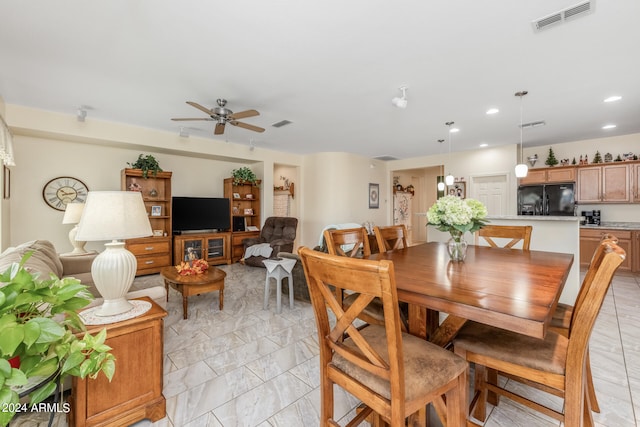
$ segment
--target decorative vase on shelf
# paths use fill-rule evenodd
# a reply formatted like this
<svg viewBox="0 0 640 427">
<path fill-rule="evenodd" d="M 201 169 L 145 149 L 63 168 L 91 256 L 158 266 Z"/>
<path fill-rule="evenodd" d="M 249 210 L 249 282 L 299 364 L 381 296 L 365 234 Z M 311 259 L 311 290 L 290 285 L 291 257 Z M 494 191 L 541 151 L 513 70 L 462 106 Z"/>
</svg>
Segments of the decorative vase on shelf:
<svg viewBox="0 0 640 427">
<path fill-rule="evenodd" d="M 461 262 L 465 260 L 468 245 L 464 238 L 464 233 L 460 231 L 456 230 L 450 230 L 451 237 L 448 242 L 448 252 L 452 261 L 457 262 Z"/>
</svg>

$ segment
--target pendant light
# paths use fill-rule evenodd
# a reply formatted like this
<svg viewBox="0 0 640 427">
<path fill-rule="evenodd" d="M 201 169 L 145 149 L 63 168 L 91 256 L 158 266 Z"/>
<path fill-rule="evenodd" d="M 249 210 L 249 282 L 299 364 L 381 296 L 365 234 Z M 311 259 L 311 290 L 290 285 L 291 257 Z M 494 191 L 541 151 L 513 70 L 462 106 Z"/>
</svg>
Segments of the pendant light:
<svg viewBox="0 0 640 427">
<path fill-rule="evenodd" d="M 451 141 L 452 137 L 451 133 L 451 126 L 455 123 L 452 121 L 444 123 L 449 127 L 449 159 L 448 164 L 449 162 L 449 169 L 451 166 L 451 153 L 452 145 Z M 450 171 L 449 170 L 449 174 L 445 177 L 445 184 L 448 185 L 453 185 L 455 180 L 454 176 L 452 175 Z"/>
<path fill-rule="evenodd" d="M 516 96 L 520 98 L 520 161 L 515 167 L 515 174 L 517 178 L 523 178 L 527 176 L 528 172 L 528 166 L 524 163 L 523 158 L 523 97 L 528 94 L 528 91 L 520 91 L 515 93 L 515 97 Z"/>
<path fill-rule="evenodd" d="M 437 189 L 439 192 L 443 192 L 445 189 L 445 184 L 443 180 L 444 170 L 444 166 L 442 163 L 440 166 L 440 176 L 438 176 Z M 440 148 L 441 148 L 444 141 L 443 139 L 439 139 L 438 141 L 440 145 Z M 442 150 L 440 149 L 440 154 Z"/>
</svg>

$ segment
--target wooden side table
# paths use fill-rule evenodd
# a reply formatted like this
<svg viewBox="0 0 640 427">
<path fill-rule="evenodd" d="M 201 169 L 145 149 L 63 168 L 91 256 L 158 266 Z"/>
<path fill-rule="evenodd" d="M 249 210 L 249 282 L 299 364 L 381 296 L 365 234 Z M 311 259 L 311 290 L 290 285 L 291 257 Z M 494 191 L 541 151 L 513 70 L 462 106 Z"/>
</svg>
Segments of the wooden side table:
<svg viewBox="0 0 640 427">
<path fill-rule="evenodd" d="M 113 348 L 112 352 L 116 358 L 116 370 L 111 383 L 102 373 L 95 379 L 81 379 L 74 377 L 72 381 L 71 410 L 69 417 L 69 425 L 78 427 L 93 426 L 119 426 L 130 425 L 145 418 L 155 422 L 166 416 L 165 398 L 162 394 L 163 384 L 163 319 L 168 313 L 149 298 L 139 298 L 152 303 L 151 309 L 138 317 L 111 324 L 87 326 L 87 331 L 92 334 L 96 334 L 103 328 L 107 329 L 106 344 Z"/>
<path fill-rule="evenodd" d="M 169 297 L 169 286 L 179 291 L 183 297 L 183 319 L 188 319 L 188 297 L 192 295 L 197 295 L 215 291 L 219 291 L 219 308 L 222 312 L 224 303 L 224 281 L 226 274 L 223 270 L 213 267 L 211 267 L 202 274 L 190 275 L 180 275 L 173 266 L 171 267 L 165 267 L 159 272 L 164 279 L 167 295 L 167 302 Z"/>
</svg>

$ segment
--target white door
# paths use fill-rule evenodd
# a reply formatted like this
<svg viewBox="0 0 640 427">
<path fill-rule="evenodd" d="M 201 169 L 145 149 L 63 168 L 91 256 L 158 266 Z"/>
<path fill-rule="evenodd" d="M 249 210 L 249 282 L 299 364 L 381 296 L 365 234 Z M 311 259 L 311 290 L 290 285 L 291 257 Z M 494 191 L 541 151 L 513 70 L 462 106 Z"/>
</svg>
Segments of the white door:
<svg viewBox="0 0 640 427">
<path fill-rule="evenodd" d="M 474 198 L 486 205 L 489 216 L 507 215 L 508 211 L 508 178 L 507 174 L 499 174 L 501 175 L 479 176 L 471 176 L 470 197 Z"/>
</svg>

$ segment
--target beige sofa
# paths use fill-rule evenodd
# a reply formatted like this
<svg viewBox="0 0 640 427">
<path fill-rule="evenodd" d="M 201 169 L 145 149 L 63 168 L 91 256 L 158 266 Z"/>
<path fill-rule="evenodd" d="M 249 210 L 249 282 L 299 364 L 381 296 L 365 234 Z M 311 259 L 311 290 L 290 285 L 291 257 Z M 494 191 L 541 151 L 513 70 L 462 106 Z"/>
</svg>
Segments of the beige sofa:
<svg viewBox="0 0 640 427">
<path fill-rule="evenodd" d="M 96 298 L 89 306 L 101 305 L 102 299 L 94 284 L 91 274 L 91 264 L 94 257 L 90 256 L 60 256 L 52 243 L 46 240 L 36 240 L 9 248 L 0 254 L 0 272 L 4 272 L 14 262 L 18 263 L 27 252 L 33 251 L 32 255 L 24 266 L 32 273 L 39 273 L 41 278 L 48 278 L 51 272 L 58 277 L 73 277 L 81 281 Z M 166 291 L 164 286 L 154 286 L 149 288 L 128 292 L 127 299 L 137 298 L 147 296 L 166 309 Z"/>
</svg>

